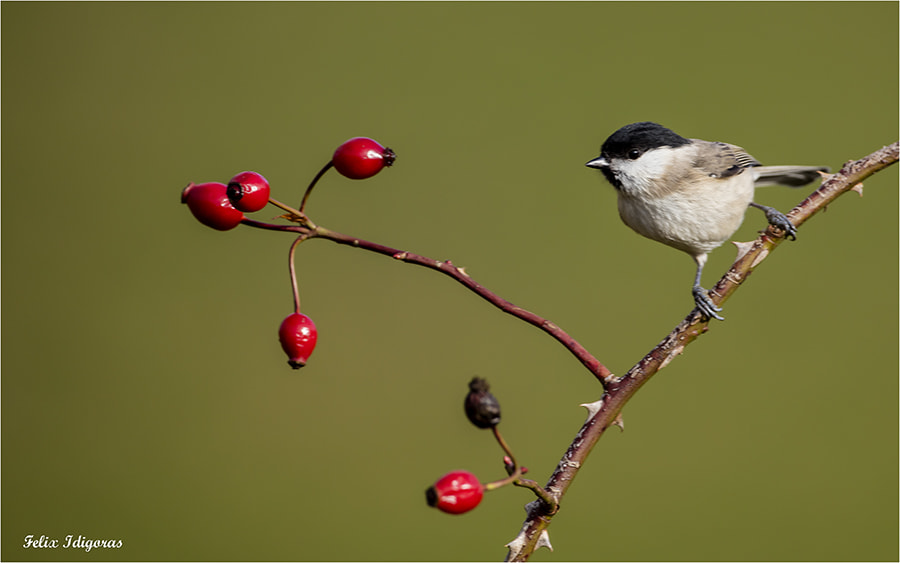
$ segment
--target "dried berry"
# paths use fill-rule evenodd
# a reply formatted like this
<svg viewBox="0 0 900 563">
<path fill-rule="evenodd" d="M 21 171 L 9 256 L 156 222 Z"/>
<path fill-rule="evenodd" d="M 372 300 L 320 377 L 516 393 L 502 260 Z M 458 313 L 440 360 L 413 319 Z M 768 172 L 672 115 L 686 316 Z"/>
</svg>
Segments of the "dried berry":
<svg viewBox="0 0 900 563">
<path fill-rule="evenodd" d="M 501 421 L 500 406 L 498 400 L 489 391 L 489 385 L 486 380 L 478 377 L 474 377 L 469 384 L 470 391 L 466 397 L 464 405 L 466 416 L 476 427 L 484 429 L 496 426 Z"/>
</svg>

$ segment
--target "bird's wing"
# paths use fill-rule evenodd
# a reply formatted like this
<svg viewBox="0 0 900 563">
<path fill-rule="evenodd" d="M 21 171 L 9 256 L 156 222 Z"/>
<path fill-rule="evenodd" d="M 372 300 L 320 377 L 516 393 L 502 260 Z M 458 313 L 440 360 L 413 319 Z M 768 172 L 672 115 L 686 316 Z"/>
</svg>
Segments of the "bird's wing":
<svg viewBox="0 0 900 563">
<path fill-rule="evenodd" d="M 741 173 L 746 169 L 751 167 L 760 166 L 759 162 L 740 147 L 735 145 L 719 142 L 696 141 L 698 148 L 695 166 L 709 177 L 727 178 Z"/>
</svg>

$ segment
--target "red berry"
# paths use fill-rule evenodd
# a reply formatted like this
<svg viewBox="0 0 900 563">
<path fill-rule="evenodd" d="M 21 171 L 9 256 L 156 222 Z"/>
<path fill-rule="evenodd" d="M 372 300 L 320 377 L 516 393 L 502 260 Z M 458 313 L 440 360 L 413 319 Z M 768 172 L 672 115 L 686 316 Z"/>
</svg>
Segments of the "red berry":
<svg viewBox="0 0 900 563">
<path fill-rule="evenodd" d="M 349 140 L 338 147 L 333 155 L 332 162 L 336 170 L 343 175 L 352 179 L 364 179 L 373 176 L 386 166 L 391 166 L 396 158 L 395 153 L 390 149 L 384 147 L 372 139 L 363 137 L 357 137 Z"/>
<path fill-rule="evenodd" d="M 215 229 L 223 231 L 229 230 L 237 226 L 244 217 L 242 212 L 236 209 L 231 203 L 226 193 L 226 185 L 221 183 L 211 183 L 195 184 L 191 183 L 182 191 L 181 202 L 187 204 L 192 213 L 201 223 Z"/>
<path fill-rule="evenodd" d="M 234 207 L 245 212 L 253 212 L 258 211 L 265 207 L 268 202 L 270 193 L 270 188 L 266 179 L 261 175 L 257 173 L 249 171 L 245 171 L 235 176 L 229 181 L 227 189 L 227 194 Z"/>
<path fill-rule="evenodd" d="M 312 319 L 300 313 L 293 313 L 284 319 L 279 328 L 279 339 L 283 349 L 289 358 L 288 363 L 293 369 L 298 369 L 304 366 L 316 346 L 317 338 L 317 331 Z"/>
<path fill-rule="evenodd" d="M 453 471 L 440 478 L 433 486 L 426 490 L 426 499 L 429 506 L 435 507 L 444 512 L 452 514 L 462 514 L 475 508 L 482 500 L 484 488 L 475 475 L 466 471 Z"/>
</svg>

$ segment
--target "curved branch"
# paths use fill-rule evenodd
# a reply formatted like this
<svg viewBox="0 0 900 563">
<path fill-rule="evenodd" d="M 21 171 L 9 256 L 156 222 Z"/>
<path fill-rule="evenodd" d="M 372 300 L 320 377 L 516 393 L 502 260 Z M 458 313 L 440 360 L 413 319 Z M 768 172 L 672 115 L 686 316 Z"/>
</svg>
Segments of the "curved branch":
<svg viewBox="0 0 900 563">
<path fill-rule="evenodd" d="M 621 424 L 620 415 L 622 408 L 644 383 L 683 351 L 684 347 L 708 329 L 708 319 L 703 319 L 699 313 L 693 312 L 622 377 L 607 379 L 607 387 L 601 399 L 586 406 L 589 413 L 587 420 L 578 432 L 546 485 L 557 502 L 563 496 L 593 447 L 610 425 Z M 897 161 L 900 145 L 896 142 L 859 160 L 846 163 L 840 171 L 830 177 L 815 191 L 787 214 L 794 226 L 801 225 L 841 195 L 857 187 L 862 180 Z M 744 251 L 710 292 L 716 305 L 726 300 L 781 241 L 770 227 L 759 238 L 740 249 Z M 534 550 L 543 545 L 549 545 L 547 530 L 553 515 L 544 503 L 530 503 L 528 507 L 528 515 L 518 536 L 508 546 L 507 561 L 526 561 Z"/>
<path fill-rule="evenodd" d="M 504 299 L 472 279 L 463 268 L 455 266 L 450 260 L 441 261 L 367 241 L 347 236 L 318 226 L 313 232 L 313 236 L 324 238 L 338 243 L 355 247 L 390 256 L 404 262 L 421 266 L 441 272 L 455 280 L 502 311 L 518 318 L 549 334 L 564 346 L 605 386 L 605 382 L 612 374 L 604 365 L 578 342 L 557 325 Z"/>
<path fill-rule="evenodd" d="M 341 244 L 385 255 L 404 262 L 421 266 L 437 271 L 452 278 L 502 311 L 518 318 L 538 328 L 553 337 L 575 356 L 598 380 L 605 388 L 607 379 L 612 377 L 612 372 L 577 341 L 557 325 L 546 319 L 511 303 L 472 279 L 464 268 L 455 266 L 450 260 L 441 261 L 339 233 L 313 224 L 276 225 L 245 218 L 241 221 L 244 225 L 263 229 L 297 233 L 306 238 L 322 238 Z"/>
</svg>

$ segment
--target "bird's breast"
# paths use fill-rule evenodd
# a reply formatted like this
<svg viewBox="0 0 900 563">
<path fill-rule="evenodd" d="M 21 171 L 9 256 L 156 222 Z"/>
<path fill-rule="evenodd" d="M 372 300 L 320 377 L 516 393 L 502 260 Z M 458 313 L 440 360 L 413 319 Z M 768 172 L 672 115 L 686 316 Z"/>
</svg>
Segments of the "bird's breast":
<svg viewBox="0 0 900 563">
<path fill-rule="evenodd" d="M 742 222 L 747 208 L 753 197 L 753 185 L 751 175 L 739 175 L 729 178 L 689 185 L 684 189 L 667 193 L 660 190 L 652 197 L 645 192 L 636 197 L 622 191 L 618 191 L 618 208 L 620 216 L 625 224 L 641 235 L 694 255 L 705 253 L 721 245 L 738 229 Z"/>
</svg>

